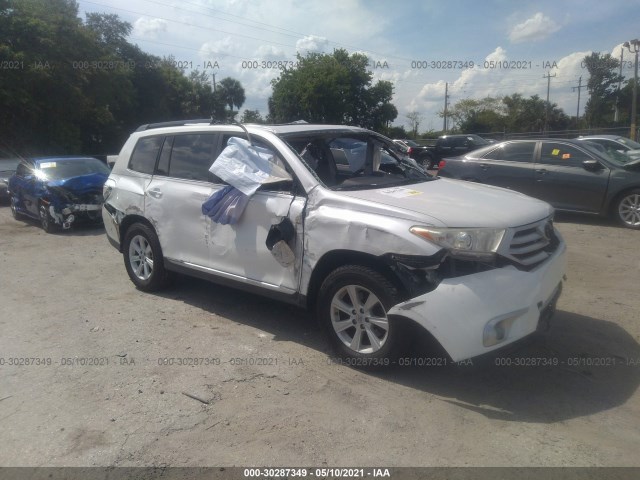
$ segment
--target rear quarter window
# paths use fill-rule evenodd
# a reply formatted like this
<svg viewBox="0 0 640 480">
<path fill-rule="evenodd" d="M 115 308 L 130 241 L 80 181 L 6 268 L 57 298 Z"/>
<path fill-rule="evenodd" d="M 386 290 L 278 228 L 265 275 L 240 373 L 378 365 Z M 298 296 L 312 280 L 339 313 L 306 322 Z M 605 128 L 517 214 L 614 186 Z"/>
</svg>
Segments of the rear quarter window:
<svg viewBox="0 0 640 480">
<path fill-rule="evenodd" d="M 153 174 L 155 167 L 157 157 L 163 142 L 164 137 L 160 136 L 153 137 L 146 137 L 139 140 L 135 147 L 129 162 L 128 168 L 134 171 L 147 174 Z"/>
</svg>

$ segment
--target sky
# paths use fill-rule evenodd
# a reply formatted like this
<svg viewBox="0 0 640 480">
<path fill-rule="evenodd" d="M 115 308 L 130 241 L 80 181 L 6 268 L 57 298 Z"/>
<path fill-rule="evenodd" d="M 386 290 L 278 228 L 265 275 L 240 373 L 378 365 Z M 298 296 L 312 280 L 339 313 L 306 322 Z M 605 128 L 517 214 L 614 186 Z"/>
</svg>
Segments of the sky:
<svg viewBox="0 0 640 480">
<path fill-rule="evenodd" d="M 267 101 L 271 93 L 271 80 L 278 77 L 281 62 L 295 62 L 296 55 L 313 51 L 330 53 L 336 48 L 367 54 L 374 79 L 390 80 L 394 86 L 393 102 L 399 113 L 394 125 L 408 125 L 406 114 L 417 111 L 421 118 L 420 131 L 443 129 L 443 120 L 437 114 L 443 110 L 447 88 L 449 106 L 463 99 L 519 93 L 528 96 L 536 94 L 545 100 L 549 83 L 551 100 L 573 117 L 577 113 L 579 82 L 586 84 L 589 74 L 582 64 L 584 57 L 592 52 L 610 53 L 620 60 L 623 42 L 640 37 L 640 0 L 543 0 L 539 1 L 487 0 L 413 1 L 347 0 L 78 0 L 81 16 L 89 12 L 113 13 L 134 26 L 129 40 L 148 53 L 160 56 L 173 56 L 180 66 L 213 74 L 218 80 L 228 76 L 238 79 L 245 89 L 247 99 L 242 109 L 259 110 L 264 116 L 268 112 Z M 633 77 L 633 55 L 624 49 L 623 76 Z M 586 88 L 581 88 L 580 115 L 588 98 Z"/>
</svg>

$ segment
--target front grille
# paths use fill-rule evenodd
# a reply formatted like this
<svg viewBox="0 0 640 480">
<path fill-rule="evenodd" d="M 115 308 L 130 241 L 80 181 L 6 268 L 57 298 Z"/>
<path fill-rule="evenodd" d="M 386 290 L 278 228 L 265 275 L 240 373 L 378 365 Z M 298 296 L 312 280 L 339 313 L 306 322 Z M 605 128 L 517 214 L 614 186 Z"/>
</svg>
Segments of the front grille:
<svg viewBox="0 0 640 480">
<path fill-rule="evenodd" d="M 542 263 L 554 253 L 560 243 L 555 233 L 551 217 L 535 223 L 514 228 L 508 230 L 499 251 L 501 255 L 513 261 L 518 266 L 524 269 L 529 270 Z"/>
</svg>

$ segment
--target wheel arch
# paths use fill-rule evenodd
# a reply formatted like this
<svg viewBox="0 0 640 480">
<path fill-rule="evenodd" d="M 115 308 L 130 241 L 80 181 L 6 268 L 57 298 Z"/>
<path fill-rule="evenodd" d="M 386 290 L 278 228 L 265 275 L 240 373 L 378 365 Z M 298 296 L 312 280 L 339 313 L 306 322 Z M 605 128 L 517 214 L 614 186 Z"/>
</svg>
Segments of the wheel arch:
<svg viewBox="0 0 640 480">
<path fill-rule="evenodd" d="M 315 307 L 318 293 L 325 278 L 336 269 L 342 266 L 349 265 L 355 265 L 367 267 L 372 269 L 384 276 L 397 288 L 401 295 L 406 295 L 406 291 L 401 281 L 386 262 L 380 257 L 370 254 L 362 252 L 344 249 L 328 251 L 322 256 L 313 269 L 309 282 L 306 294 L 307 304 L 307 308 L 312 309 Z"/>
<path fill-rule="evenodd" d="M 605 208 L 605 212 L 609 215 L 615 215 L 615 208 L 620 199 L 627 194 L 635 190 L 640 190 L 640 184 L 637 185 L 627 186 L 612 196 L 611 196 L 609 201 Z"/>
<path fill-rule="evenodd" d="M 137 223 L 141 223 L 147 226 L 152 229 L 154 233 L 158 236 L 158 233 L 155 227 L 148 219 L 143 216 L 135 214 L 131 214 L 124 217 L 119 227 L 119 249 L 122 254 L 124 240 L 126 236 L 128 229 L 133 225 Z"/>
</svg>

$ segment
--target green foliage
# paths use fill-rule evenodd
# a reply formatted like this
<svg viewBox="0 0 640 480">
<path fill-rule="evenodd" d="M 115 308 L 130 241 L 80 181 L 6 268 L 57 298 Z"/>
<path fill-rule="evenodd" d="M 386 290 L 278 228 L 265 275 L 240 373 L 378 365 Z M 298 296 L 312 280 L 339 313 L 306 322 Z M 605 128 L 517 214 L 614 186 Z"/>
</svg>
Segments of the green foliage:
<svg viewBox="0 0 640 480">
<path fill-rule="evenodd" d="M 456 130 L 465 133 L 485 133 L 502 131 L 515 132 L 541 132 L 544 128 L 546 101 L 536 95 L 526 98 L 518 93 L 500 98 L 488 97 L 479 100 L 473 99 L 465 99 L 458 102 L 452 107 L 448 113 L 453 120 Z M 549 130 L 562 130 L 570 127 L 570 118 L 554 102 L 549 105 Z"/>
<path fill-rule="evenodd" d="M 18 68 L 3 70 L 0 78 L 0 156 L 47 154 L 111 154 L 118 151 L 131 131 L 141 124 L 168 120 L 214 116 L 221 118 L 228 116 L 225 105 L 240 107 L 244 101 L 244 90 L 237 80 L 225 79 L 226 83 L 233 86 L 232 103 L 224 92 L 213 92 L 206 74 L 196 71 L 187 76 L 177 67 L 173 58 L 160 58 L 146 53 L 126 40 L 132 29 L 130 24 L 120 20 L 117 15 L 90 13 L 84 22 L 78 17 L 77 2 L 69 0 L 0 0 L 0 61 L 9 61 Z"/>
<path fill-rule="evenodd" d="M 338 49 L 331 54 L 317 53 L 309 53 L 305 56 L 298 55 L 296 67 L 284 69 L 281 75 L 272 81 L 273 93 L 269 101 L 269 119 L 278 123 L 302 120 L 312 123 L 339 124 L 349 124 L 374 129 L 382 129 L 397 116 L 397 109 L 390 103 L 393 95 L 393 85 L 386 81 L 379 81 L 372 86 L 372 75 L 368 68 L 368 58 L 364 55 L 356 53 L 350 55 L 346 50 Z"/>
<path fill-rule="evenodd" d="M 250 110 L 246 109 L 243 113 L 240 120 L 241 123 L 253 123 L 262 124 L 266 123 L 265 119 L 263 118 L 258 110 Z"/>
<path fill-rule="evenodd" d="M 615 106 L 617 86 L 621 78 L 618 73 L 618 69 L 620 64 L 618 60 L 612 57 L 609 53 L 605 54 L 594 52 L 584 58 L 584 62 L 588 71 L 590 76 L 587 84 L 587 89 L 590 96 L 585 108 L 585 116 L 589 125 L 593 127 L 606 126 L 612 124 Z"/>
</svg>

